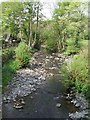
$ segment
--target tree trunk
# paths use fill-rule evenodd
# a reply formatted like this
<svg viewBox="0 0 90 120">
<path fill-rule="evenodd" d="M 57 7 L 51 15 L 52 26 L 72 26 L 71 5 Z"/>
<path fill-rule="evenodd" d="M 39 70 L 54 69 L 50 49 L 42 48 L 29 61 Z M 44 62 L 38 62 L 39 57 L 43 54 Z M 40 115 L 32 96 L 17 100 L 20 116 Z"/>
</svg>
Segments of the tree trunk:
<svg viewBox="0 0 90 120">
<path fill-rule="evenodd" d="M 32 36 L 32 18 L 30 18 L 29 23 L 29 42 L 28 47 L 31 48 L 31 44 Z"/>
<path fill-rule="evenodd" d="M 39 51 L 40 47 L 39 34 L 39 5 L 37 6 L 36 17 L 36 26 L 35 39 L 35 43 L 34 48 L 38 49 Z"/>
<path fill-rule="evenodd" d="M 19 21 L 20 25 L 19 23 L 20 29 L 20 38 L 22 42 L 22 32 L 21 28 L 22 30 L 21 19 L 21 15 Z"/>
</svg>

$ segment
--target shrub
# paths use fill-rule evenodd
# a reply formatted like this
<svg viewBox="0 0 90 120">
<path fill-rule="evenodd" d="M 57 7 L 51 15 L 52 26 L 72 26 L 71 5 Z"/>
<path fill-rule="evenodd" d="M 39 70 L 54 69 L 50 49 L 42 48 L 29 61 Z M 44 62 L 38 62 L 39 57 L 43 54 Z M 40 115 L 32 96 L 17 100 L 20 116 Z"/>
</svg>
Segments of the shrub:
<svg viewBox="0 0 90 120">
<path fill-rule="evenodd" d="M 18 70 L 21 66 L 19 61 L 17 61 L 9 60 L 8 62 L 3 65 L 2 70 L 2 83 L 4 88 L 8 83 L 13 77 L 13 76 L 17 69 Z"/>
<path fill-rule="evenodd" d="M 31 54 L 33 54 L 39 50 L 32 48 L 29 50 Z"/>
<path fill-rule="evenodd" d="M 88 84 L 84 84 L 82 89 L 82 93 L 85 94 L 86 98 L 88 98 L 90 102 L 90 83 Z"/>
<path fill-rule="evenodd" d="M 68 64 L 67 62 L 64 66 L 63 65 L 62 71 L 64 75 L 65 80 L 64 82 L 67 87 L 68 88 L 72 86 L 73 87 L 75 87 L 78 92 L 81 92 L 85 94 L 87 96 L 85 97 L 90 97 L 90 83 L 88 77 L 88 57 L 87 50 L 82 50 L 84 51 L 80 52 L 81 53 L 75 56 L 74 57 L 72 60 L 73 61 Z"/>
<path fill-rule="evenodd" d="M 81 47 L 81 44 L 79 40 L 77 44 L 75 43 L 75 39 L 73 38 L 74 39 L 70 39 L 72 38 L 68 39 L 66 44 L 67 44 L 66 50 L 66 54 L 68 54 L 69 55 L 78 53 Z"/>
<path fill-rule="evenodd" d="M 58 51 L 57 40 L 55 36 L 55 34 L 53 28 L 49 27 L 51 28 L 48 27 L 46 28 L 43 30 L 42 29 L 41 35 L 42 43 L 45 44 L 45 49 L 48 51 L 46 52 L 53 53 Z"/>
<path fill-rule="evenodd" d="M 57 43 L 58 42 L 52 39 L 53 38 L 48 38 L 46 45 L 46 50 L 51 53 L 57 52 L 58 50 Z"/>
<path fill-rule="evenodd" d="M 12 47 L 11 48 L 7 48 L 2 50 L 2 63 L 4 64 L 5 63 L 14 57 L 15 53 L 15 50 L 14 49 L 16 48 Z"/>
<path fill-rule="evenodd" d="M 26 44 L 27 43 L 22 42 L 20 43 L 19 44 L 15 51 L 16 53 L 16 60 L 19 61 L 22 67 L 27 65 L 29 61 L 30 57 L 30 55 L 28 47 Z"/>
</svg>

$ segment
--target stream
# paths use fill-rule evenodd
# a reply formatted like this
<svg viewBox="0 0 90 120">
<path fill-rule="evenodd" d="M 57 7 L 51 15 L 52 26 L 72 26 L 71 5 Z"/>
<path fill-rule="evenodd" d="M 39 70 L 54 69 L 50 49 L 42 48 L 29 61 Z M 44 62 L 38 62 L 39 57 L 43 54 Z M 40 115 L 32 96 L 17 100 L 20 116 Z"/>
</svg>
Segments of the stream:
<svg viewBox="0 0 90 120">
<path fill-rule="evenodd" d="M 70 113 L 74 113 L 79 111 L 79 108 L 75 107 L 69 100 L 66 100 L 66 96 L 67 92 L 65 89 L 65 88 L 62 83 L 63 79 L 62 73 L 61 75 L 59 72 L 61 67 L 66 58 L 60 54 L 55 54 L 51 55 L 41 52 L 37 52 L 32 59 L 31 58 L 30 64 L 27 68 L 19 70 L 13 80 L 13 82 L 11 81 L 8 86 L 7 90 L 4 95 L 4 100 L 2 108 L 3 112 L 2 113 L 3 118 L 62 118 L 66 120 L 70 120 L 69 115 Z M 14 95 L 18 94 L 22 97 L 25 102 L 25 103 L 23 106 L 23 108 L 19 109 L 14 108 L 13 105 L 14 104 L 12 99 L 15 99 Z M 9 96 L 8 103 L 6 97 L 6 96 Z M 31 81 L 34 81 L 32 84 L 31 85 Z M 33 88 L 33 90 L 32 91 L 31 88 Z M 32 87 L 33 85 L 35 87 Z M 21 81 L 22 79 L 22 83 Z M 30 93 L 30 89 L 31 91 Z M 12 94 L 13 92 L 13 96 Z M 35 81 L 36 80 L 36 83 Z M 22 89 L 23 88 L 25 89 Z"/>
<path fill-rule="evenodd" d="M 11 103 L 7 104 L 6 103 L 3 107 L 3 116 L 7 118 L 17 118 L 15 117 L 22 118 L 68 118 L 68 113 L 75 112 L 77 110 L 74 106 L 74 105 L 66 101 L 63 95 L 64 94 L 64 90 L 62 85 L 60 81 L 59 80 L 59 76 L 56 75 L 56 76 L 50 79 L 49 79 L 43 83 L 41 87 L 36 91 L 38 92 L 35 92 L 28 96 L 23 99 L 25 99 L 25 103 L 26 103 L 23 109 L 19 110 L 18 110 L 14 108 L 13 108 Z M 60 103 L 61 105 L 61 107 L 59 108 L 56 107 L 57 103 Z"/>
</svg>

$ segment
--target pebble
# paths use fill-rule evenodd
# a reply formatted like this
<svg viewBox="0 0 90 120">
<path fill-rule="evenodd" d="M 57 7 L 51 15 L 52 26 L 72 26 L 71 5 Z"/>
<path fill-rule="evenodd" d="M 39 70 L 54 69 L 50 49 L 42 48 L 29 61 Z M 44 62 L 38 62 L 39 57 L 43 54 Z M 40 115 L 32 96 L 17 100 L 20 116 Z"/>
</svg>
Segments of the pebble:
<svg viewBox="0 0 90 120">
<path fill-rule="evenodd" d="M 56 56 L 55 60 L 59 60 L 58 56 L 57 58 Z"/>
<path fill-rule="evenodd" d="M 59 96 L 55 97 L 52 99 L 56 100 L 60 98 Z"/>
<path fill-rule="evenodd" d="M 86 115 L 89 113 L 85 111 L 77 112 L 77 111 L 74 113 L 69 114 L 69 117 L 73 120 L 84 118 L 85 118 L 85 114 Z"/>
<path fill-rule="evenodd" d="M 75 107 L 80 107 L 80 104 L 78 103 L 76 103 Z"/>
<path fill-rule="evenodd" d="M 22 104 L 21 106 L 16 105 L 18 106 L 14 105 L 13 107 L 17 109 L 19 109 L 23 108 Z"/>
<path fill-rule="evenodd" d="M 60 105 L 62 104 L 58 103 L 57 102 L 56 107 L 60 108 L 62 106 Z"/>
<path fill-rule="evenodd" d="M 25 104 L 25 102 L 22 98 L 21 100 L 21 104 Z"/>
<path fill-rule="evenodd" d="M 30 96 L 31 99 L 33 99 L 33 96 Z"/>
</svg>

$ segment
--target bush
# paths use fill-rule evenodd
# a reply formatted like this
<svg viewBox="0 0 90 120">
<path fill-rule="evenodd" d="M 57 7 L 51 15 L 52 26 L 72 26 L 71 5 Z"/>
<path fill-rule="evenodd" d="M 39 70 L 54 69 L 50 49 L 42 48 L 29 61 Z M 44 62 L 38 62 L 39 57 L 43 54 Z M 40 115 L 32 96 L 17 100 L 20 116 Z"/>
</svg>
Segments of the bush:
<svg viewBox="0 0 90 120">
<path fill-rule="evenodd" d="M 49 53 L 53 53 L 58 51 L 57 42 L 58 41 L 56 41 L 51 38 L 52 39 L 48 38 L 46 45 L 46 49 Z"/>
<path fill-rule="evenodd" d="M 37 51 L 39 50 L 32 48 L 29 50 L 31 54 L 34 54 L 35 52 L 39 52 Z"/>
<path fill-rule="evenodd" d="M 90 83 L 88 77 L 88 55 L 87 50 L 82 50 L 84 51 L 80 52 L 81 53 L 75 56 L 74 57 L 72 60 L 73 61 L 68 64 L 67 62 L 64 66 L 63 65 L 62 71 L 64 75 L 65 80 L 64 82 L 68 89 L 70 87 L 75 87 L 78 92 L 81 92 L 85 94 L 87 96 L 85 97 L 90 97 Z"/>
<path fill-rule="evenodd" d="M 12 47 L 11 48 L 7 48 L 2 50 L 2 64 L 6 63 L 8 61 L 13 58 L 15 54 L 15 50 L 14 49 L 16 48 Z"/>
<path fill-rule="evenodd" d="M 82 93 L 85 94 L 86 98 L 88 98 L 90 102 L 90 82 L 89 84 L 85 84 L 82 89 Z"/>
<path fill-rule="evenodd" d="M 20 61 L 17 61 L 9 60 L 8 62 L 3 65 L 2 70 L 2 83 L 4 88 L 8 83 L 13 77 L 13 76 L 17 69 L 18 70 L 21 66 L 19 62 Z"/>
<path fill-rule="evenodd" d="M 68 39 L 66 44 L 67 44 L 66 50 L 66 54 L 68 54 L 69 55 L 78 53 L 81 47 L 80 39 L 77 44 L 76 46 L 75 39 L 73 38 L 74 39 L 70 39 L 72 38 Z"/>
<path fill-rule="evenodd" d="M 29 61 L 30 57 L 30 55 L 28 47 L 26 44 L 27 43 L 22 42 L 20 43 L 19 44 L 15 51 L 16 53 L 16 61 L 19 61 L 22 67 L 27 65 Z"/>
</svg>

